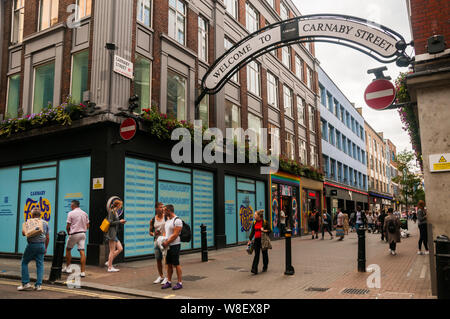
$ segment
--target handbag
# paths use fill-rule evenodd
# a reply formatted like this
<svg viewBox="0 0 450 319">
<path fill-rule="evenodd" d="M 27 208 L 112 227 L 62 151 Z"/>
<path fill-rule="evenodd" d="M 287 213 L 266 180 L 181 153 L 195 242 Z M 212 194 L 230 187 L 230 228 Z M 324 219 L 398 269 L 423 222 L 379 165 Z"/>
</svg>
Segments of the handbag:
<svg viewBox="0 0 450 319">
<path fill-rule="evenodd" d="M 337 226 L 336 229 L 336 237 L 343 237 L 344 235 L 344 230 L 343 226 Z"/>
<path fill-rule="evenodd" d="M 102 223 L 100 227 L 101 230 L 105 233 L 107 233 L 110 227 L 110 223 L 107 218 L 105 218 Z"/>
<path fill-rule="evenodd" d="M 23 224 L 22 229 L 27 239 L 34 237 L 36 237 L 44 233 L 44 229 L 43 222 L 41 219 L 35 218 L 37 219 L 29 219 L 25 222 Z"/>
<path fill-rule="evenodd" d="M 246 250 L 249 255 L 251 255 L 253 253 L 254 249 L 254 243 L 253 241 L 248 245 Z"/>
<path fill-rule="evenodd" d="M 264 250 L 272 249 L 272 247 L 269 235 L 268 234 L 263 232 L 262 235 L 261 242 L 262 240 L 261 245 L 263 247 L 260 247 Z"/>
</svg>

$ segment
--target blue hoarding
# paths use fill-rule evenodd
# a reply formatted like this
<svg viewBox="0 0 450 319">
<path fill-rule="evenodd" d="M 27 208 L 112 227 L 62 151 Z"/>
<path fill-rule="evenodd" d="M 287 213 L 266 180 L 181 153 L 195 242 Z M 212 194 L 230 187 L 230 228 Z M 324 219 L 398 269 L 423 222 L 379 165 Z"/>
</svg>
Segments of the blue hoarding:
<svg viewBox="0 0 450 319">
<path fill-rule="evenodd" d="M 0 252 L 9 253 L 15 253 L 16 232 L 13 230 L 17 229 L 17 207 L 18 199 L 19 177 L 19 166 L 15 167 L 0 169 Z"/>
</svg>

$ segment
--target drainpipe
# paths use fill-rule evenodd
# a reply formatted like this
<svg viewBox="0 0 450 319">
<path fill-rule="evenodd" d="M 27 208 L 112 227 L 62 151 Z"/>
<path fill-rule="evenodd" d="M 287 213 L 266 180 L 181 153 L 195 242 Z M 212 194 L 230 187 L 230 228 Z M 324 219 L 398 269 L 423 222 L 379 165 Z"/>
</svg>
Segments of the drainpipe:
<svg viewBox="0 0 450 319">
<path fill-rule="evenodd" d="M 115 32 L 116 20 L 117 0 L 112 0 L 112 13 L 110 19 L 112 19 L 111 24 L 111 26 L 109 38 L 110 39 L 109 43 L 111 43 L 115 44 L 115 35 L 114 37 Z M 108 104 L 107 113 L 111 113 L 111 99 L 112 91 L 113 69 L 113 62 L 114 50 L 109 50 L 110 60 L 110 72 L 109 87 Z"/>
</svg>

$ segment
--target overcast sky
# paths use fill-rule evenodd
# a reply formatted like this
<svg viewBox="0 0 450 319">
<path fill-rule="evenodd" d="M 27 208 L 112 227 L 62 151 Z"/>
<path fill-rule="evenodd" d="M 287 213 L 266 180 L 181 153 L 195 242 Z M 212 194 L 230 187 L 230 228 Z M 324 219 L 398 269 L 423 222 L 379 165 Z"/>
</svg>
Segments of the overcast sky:
<svg viewBox="0 0 450 319">
<path fill-rule="evenodd" d="M 379 111 L 372 110 L 364 102 L 364 92 L 375 76 L 367 74 L 367 70 L 385 65 L 356 50 L 334 44 L 316 43 L 316 56 L 319 60 L 322 68 L 331 78 L 350 101 L 356 103 L 356 107 L 362 107 L 364 117 L 374 130 L 378 132 L 384 132 L 384 137 L 389 139 L 397 146 L 397 153 L 405 149 L 412 150 L 408 134 L 402 128 L 402 124 L 397 110 Z M 292 0 L 302 15 L 324 13 L 349 15 L 359 17 L 379 23 L 401 34 L 407 42 L 411 42 L 411 37 L 405 0 Z M 395 63 L 386 65 L 388 69 L 385 74 L 391 76 L 393 82 L 400 72 L 406 72 L 408 68 L 398 68 Z M 410 56 L 412 51 L 410 46 L 406 51 Z"/>
</svg>

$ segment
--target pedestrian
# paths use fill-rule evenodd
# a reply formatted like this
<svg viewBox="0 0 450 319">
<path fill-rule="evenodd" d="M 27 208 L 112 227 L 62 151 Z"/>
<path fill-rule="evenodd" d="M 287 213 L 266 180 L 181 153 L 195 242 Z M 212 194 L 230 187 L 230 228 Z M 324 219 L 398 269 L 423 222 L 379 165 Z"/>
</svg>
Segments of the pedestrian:
<svg viewBox="0 0 450 319">
<path fill-rule="evenodd" d="M 344 229 L 345 235 L 348 235 L 349 233 L 349 215 L 347 211 L 344 214 Z"/>
<path fill-rule="evenodd" d="M 371 233 L 369 232 L 374 232 L 374 215 L 373 217 L 372 212 L 369 212 L 367 216 L 368 232 Z"/>
<path fill-rule="evenodd" d="M 422 244 L 423 242 L 425 249 L 425 254 L 428 255 L 429 253 L 428 246 L 428 242 L 427 221 L 427 214 L 425 208 L 425 202 L 421 199 L 418 203 L 418 210 L 417 212 L 418 224 L 420 235 L 418 246 L 419 246 L 418 255 L 423 255 L 422 250 L 421 252 Z"/>
<path fill-rule="evenodd" d="M 389 244 L 390 249 L 389 250 L 392 255 L 396 255 L 396 249 L 397 243 L 400 243 L 401 241 L 400 226 L 400 222 L 398 217 L 393 214 L 393 209 L 389 207 L 388 211 L 388 215 L 385 219 L 383 228 L 386 234 L 387 240 Z"/>
<path fill-rule="evenodd" d="M 255 255 L 253 260 L 251 272 L 256 275 L 258 272 L 258 268 L 260 256 L 260 251 L 262 252 L 263 260 L 263 267 L 262 272 L 266 272 L 268 269 L 269 258 L 268 257 L 268 250 L 265 246 L 264 248 L 262 240 L 264 235 L 269 235 L 270 231 L 269 223 L 264 218 L 264 210 L 258 210 L 255 214 L 255 220 L 252 226 L 252 229 L 249 238 L 248 246 L 254 238 L 254 251 Z"/>
<path fill-rule="evenodd" d="M 385 240 L 384 223 L 385 222 L 386 214 L 384 210 L 382 210 L 380 215 L 379 217 L 379 221 L 381 233 L 381 240 L 383 241 Z"/>
<path fill-rule="evenodd" d="M 350 214 L 349 223 L 351 228 L 350 232 L 353 232 L 355 230 L 356 224 L 356 214 L 354 211 Z"/>
<path fill-rule="evenodd" d="M 164 205 L 160 202 L 156 202 L 155 207 L 155 216 L 151 219 L 150 224 L 149 233 L 154 239 L 154 248 L 155 258 L 157 262 L 157 268 L 159 276 L 154 282 L 154 284 L 158 284 L 165 285 L 169 279 L 166 277 L 164 277 L 162 259 L 163 261 L 163 254 L 157 242 L 158 238 L 164 234 L 165 225 L 166 219 L 164 212 Z"/>
<path fill-rule="evenodd" d="M 342 213 L 341 209 L 338 209 L 337 219 L 336 226 L 336 237 L 339 237 L 339 241 L 342 241 L 344 238 L 345 233 L 344 232 L 345 214 Z"/>
<path fill-rule="evenodd" d="M 27 239 L 28 243 L 25 249 L 22 259 L 21 267 L 22 279 L 22 285 L 17 288 L 18 291 L 31 290 L 33 289 L 30 283 L 29 271 L 28 270 L 28 265 L 31 260 L 35 260 L 36 264 L 37 280 L 34 287 L 34 290 L 38 291 L 42 291 L 42 284 L 44 272 L 44 257 L 47 251 L 49 240 L 49 228 L 48 223 L 44 220 L 42 220 L 43 232 L 36 235 Z M 41 210 L 35 207 L 31 212 L 31 219 L 41 219 Z M 22 230 L 22 235 L 26 236 L 25 230 Z"/>
<path fill-rule="evenodd" d="M 416 224 L 418 217 L 416 212 L 414 210 L 412 213 L 412 219 L 415 224 Z"/>
<path fill-rule="evenodd" d="M 324 209 L 322 216 L 321 216 L 322 234 L 322 240 L 324 240 L 324 236 L 325 230 L 329 233 L 331 237 L 330 239 L 333 240 L 333 234 L 331 233 L 331 229 L 332 221 L 331 217 Z"/>
<path fill-rule="evenodd" d="M 358 206 L 357 209 L 356 215 L 356 219 L 355 223 L 356 229 L 357 231 L 359 228 L 363 228 L 367 221 L 366 218 L 365 213 L 362 211 L 360 206 Z"/>
<path fill-rule="evenodd" d="M 318 239 L 319 220 L 320 217 L 318 212 L 317 209 L 314 209 L 313 212 L 310 212 L 308 220 L 310 231 L 311 229 L 312 235 L 312 239 Z"/>
<path fill-rule="evenodd" d="M 80 276 L 85 277 L 86 256 L 85 253 L 86 233 L 89 228 L 89 218 L 87 213 L 80 209 L 80 202 L 77 200 L 73 200 L 71 203 L 71 211 L 68 213 L 66 229 L 69 235 L 66 250 L 66 266 L 62 270 L 63 273 L 72 273 L 71 264 L 72 257 L 71 254 L 72 249 L 77 245 L 78 250 L 80 254 L 81 271 Z"/>
<path fill-rule="evenodd" d="M 167 270 L 167 278 L 168 280 L 165 285 L 162 286 L 162 289 L 167 289 L 172 287 L 172 282 L 173 268 L 175 267 L 177 275 L 178 283 L 171 289 L 176 290 L 183 289 L 182 280 L 182 269 L 180 265 L 179 258 L 180 254 L 181 246 L 180 234 L 183 226 L 182 220 L 177 216 L 175 214 L 173 205 L 165 205 L 164 212 L 167 219 L 165 223 L 165 231 L 163 235 L 168 239 L 162 244 L 165 248 L 169 247 L 166 258 Z"/>
<path fill-rule="evenodd" d="M 118 272 L 121 271 L 113 266 L 113 262 L 116 257 L 123 251 L 123 247 L 121 243 L 118 238 L 118 233 L 120 225 L 124 225 L 127 221 L 119 217 L 123 207 L 123 203 L 118 197 L 114 197 L 111 203 L 108 210 L 108 216 L 107 218 L 110 224 L 109 230 L 105 235 L 106 240 L 108 241 L 109 247 L 109 255 L 108 260 L 105 264 L 108 268 L 107 272 Z"/>
<path fill-rule="evenodd" d="M 283 237 L 285 233 L 286 229 L 286 215 L 283 209 L 281 209 L 280 214 L 280 225 L 281 237 Z"/>
</svg>

